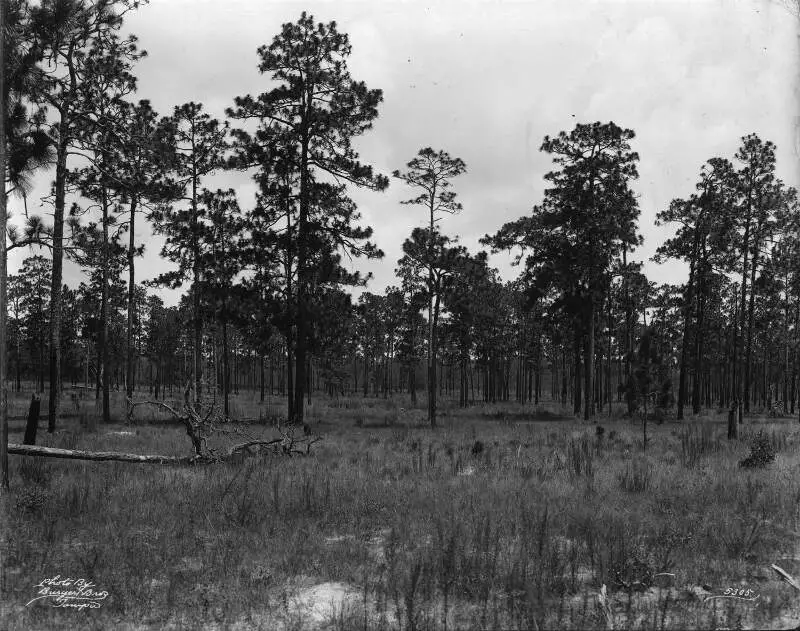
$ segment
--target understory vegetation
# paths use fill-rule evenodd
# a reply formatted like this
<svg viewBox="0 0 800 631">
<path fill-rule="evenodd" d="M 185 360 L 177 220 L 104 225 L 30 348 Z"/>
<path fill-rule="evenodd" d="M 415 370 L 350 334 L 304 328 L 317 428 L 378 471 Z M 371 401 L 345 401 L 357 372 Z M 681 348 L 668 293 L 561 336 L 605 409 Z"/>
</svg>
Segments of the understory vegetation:
<svg viewBox="0 0 800 631">
<path fill-rule="evenodd" d="M 480 405 L 467 409 L 441 405 L 441 427 L 434 432 L 406 401 L 356 398 L 314 401 L 307 410 L 310 423 L 324 438 L 310 457 L 253 456 L 244 462 L 188 468 L 116 463 L 84 463 L 13 456 L 12 517 L 2 600 L 10 604 L 3 627 L 21 629 L 86 628 L 392 629 L 577 628 L 785 628 L 798 614 L 797 593 L 769 569 L 774 562 L 790 574 L 800 574 L 798 427 L 790 419 L 746 418 L 741 441 L 727 441 L 725 419 L 716 414 L 653 426 L 648 450 L 644 452 L 638 425 L 623 419 L 600 419 L 600 426 L 575 420 L 570 411 L 554 406 Z M 100 450 L 122 446 L 128 451 L 182 455 L 188 442 L 178 427 L 142 417 L 133 426 L 105 425 L 97 432 L 81 431 L 79 417 L 45 440 L 48 446 Z M 28 603 L 43 577 L 85 577 L 110 594 L 99 610 L 75 611 Z M 282 411 L 277 399 L 261 404 L 241 398 L 236 404 L 264 421 L 247 427 L 250 433 L 268 436 Z M 298 598 L 314 585 L 344 585 L 341 599 L 304 608 Z M 774 461 L 752 469 L 740 466 L 754 440 L 755 449 L 774 452 Z M 712 597 L 743 587 L 758 595 L 756 602 Z M 603 584 L 607 588 L 609 614 L 597 602 Z M 23 427 L 12 425 L 12 439 Z"/>
</svg>

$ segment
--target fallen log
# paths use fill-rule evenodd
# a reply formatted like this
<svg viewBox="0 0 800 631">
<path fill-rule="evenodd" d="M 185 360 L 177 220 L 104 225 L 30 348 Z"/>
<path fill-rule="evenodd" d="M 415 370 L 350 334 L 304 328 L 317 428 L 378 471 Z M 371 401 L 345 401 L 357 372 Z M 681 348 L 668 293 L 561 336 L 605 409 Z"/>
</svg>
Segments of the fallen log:
<svg viewBox="0 0 800 631">
<path fill-rule="evenodd" d="M 21 455 L 97 461 L 114 461 L 161 464 L 188 464 L 193 461 L 193 457 L 176 457 L 157 455 L 143 455 L 120 452 L 94 452 L 82 450 L 74 450 L 30 445 L 8 444 L 8 454 Z"/>
<path fill-rule="evenodd" d="M 138 463 L 163 464 L 206 464 L 216 462 L 223 462 L 230 457 L 247 452 L 252 447 L 275 446 L 283 442 L 283 438 L 265 440 L 254 440 L 235 445 L 221 455 L 213 452 L 206 456 L 187 456 L 181 457 L 157 455 L 145 455 L 121 452 L 97 452 L 82 450 L 74 450 L 30 445 L 8 444 L 8 453 L 13 455 L 34 456 L 96 461 L 114 461 Z"/>
</svg>

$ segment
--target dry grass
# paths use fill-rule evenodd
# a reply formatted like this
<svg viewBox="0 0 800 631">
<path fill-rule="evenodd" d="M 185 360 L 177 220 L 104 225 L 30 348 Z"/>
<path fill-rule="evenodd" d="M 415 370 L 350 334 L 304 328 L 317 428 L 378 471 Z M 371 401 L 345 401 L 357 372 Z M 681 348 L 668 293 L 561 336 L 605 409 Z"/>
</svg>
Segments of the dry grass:
<svg viewBox="0 0 800 631">
<path fill-rule="evenodd" d="M 435 629 L 635 628 L 786 628 L 799 618 L 797 594 L 768 571 L 771 562 L 800 575 L 800 485 L 797 423 L 756 421 L 744 433 L 765 429 L 778 453 L 776 461 L 764 470 L 745 471 L 737 464 L 748 452 L 747 440 L 728 443 L 722 418 L 709 418 L 699 427 L 669 423 L 651 428 L 647 452 L 642 453 L 640 428 L 626 421 L 602 419 L 606 435 L 558 410 L 507 405 L 478 406 L 465 410 L 442 406 L 442 427 L 434 432 L 424 427 L 424 416 L 404 399 L 312 399 L 308 419 L 325 437 L 312 458 L 257 457 L 243 463 L 192 468 L 37 460 L 12 456 L 13 485 L 9 548 L 3 564 L 2 629 L 138 628 Z M 99 426 L 96 432 L 82 431 L 79 414 L 54 435 L 40 434 L 42 444 L 180 455 L 189 451 L 182 429 L 143 415 L 136 426 Z M 27 606 L 40 579 L 58 574 L 89 579 L 110 594 L 99 609 L 78 612 L 37 603 Z M 235 401 L 234 413 L 265 421 L 250 430 L 270 434 L 269 421 L 283 413 L 282 401 L 259 402 L 245 395 Z M 742 585 L 759 594 L 757 603 L 705 598 Z M 338 594 L 339 607 L 320 609 L 320 594 Z M 603 584 L 608 587 L 609 607 L 605 615 L 595 599 Z M 21 441 L 21 423 L 12 424 L 11 442 Z"/>
</svg>

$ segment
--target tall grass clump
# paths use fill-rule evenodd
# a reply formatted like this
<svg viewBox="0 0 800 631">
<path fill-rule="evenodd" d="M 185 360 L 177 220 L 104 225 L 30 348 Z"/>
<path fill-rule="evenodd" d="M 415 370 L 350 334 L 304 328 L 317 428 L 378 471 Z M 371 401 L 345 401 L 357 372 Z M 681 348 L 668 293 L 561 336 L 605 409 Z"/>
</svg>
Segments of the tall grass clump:
<svg viewBox="0 0 800 631">
<path fill-rule="evenodd" d="M 571 439 L 568 448 L 568 460 L 571 472 L 576 476 L 585 476 L 591 478 L 594 472 L 594 456 L 593 447 L 587 436 L 582 436 L 578 439 Z"/>
<path fill-rule="evenodd" d="M 681 445 L 681 458 L 683 466 L 687 468 L 694 468 L 705 455 L 719 452 L 721 448 L 720 442 L 715 435 L 714 426 L 710 423 L 703 422 L 696 425 L 687 425 L 682 428 L 679 436 Z"/>
<path fill-rule="evenodd" d="M 621 488 L 627 492 L 632 493 L 641 493 L 650 490 L 652 486 L 653 470 L 652 465 L 647 459 L 636 459 L 626 465 L 626 467 L 618 476 Z"/>
</svg>

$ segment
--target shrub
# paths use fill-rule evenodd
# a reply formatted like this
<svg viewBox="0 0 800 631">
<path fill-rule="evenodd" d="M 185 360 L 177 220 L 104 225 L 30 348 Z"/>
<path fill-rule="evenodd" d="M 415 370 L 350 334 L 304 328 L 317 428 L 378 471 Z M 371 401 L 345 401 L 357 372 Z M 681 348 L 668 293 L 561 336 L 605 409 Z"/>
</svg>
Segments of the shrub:
<svg viewBox="0 0 800 631">
<path fill-rule="evenodd" d="M 38 486 L 32 486 L 21 489 L 16 498 L 16 506 L 19 511 L 23 513 L 30 513 L 32 514 L 40 512 L 48 500 L 48 494 L 46 490 Z"/>
<path fill-rule="evenodd" d="M 650 559 L 641 551 L 628 553 L 625 558 L 612 565 L 611 572 L 612 583 L 617 587 L 630 591 L 635 591 L 644 592 L 652 586 L 655 574 L 655 569 L 652 564 Z"/>
<path fill-rule="evenodd" d="M 776 451 L 769 437 L 761 429 L 751 442 L 751 451 L 747 458 L 740 461 L 740 467 L 747 468 L 764 468 L 770 464 L 775 460 Z"/>
</svg>

